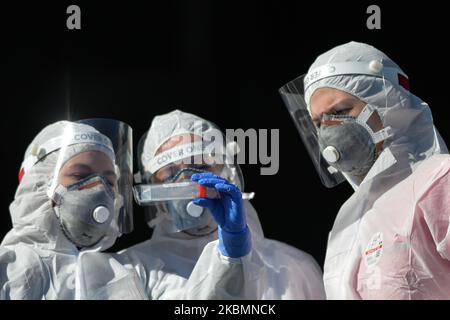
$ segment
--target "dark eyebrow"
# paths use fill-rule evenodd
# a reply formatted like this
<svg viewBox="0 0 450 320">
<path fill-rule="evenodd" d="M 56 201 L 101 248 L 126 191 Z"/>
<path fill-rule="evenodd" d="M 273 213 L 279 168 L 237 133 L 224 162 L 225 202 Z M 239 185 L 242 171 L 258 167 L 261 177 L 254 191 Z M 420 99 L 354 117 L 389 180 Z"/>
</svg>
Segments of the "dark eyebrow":
<svg viewBox="0 0 450 320">
<path fill-rule="evenodd" d="M 91 173 L 92 172 L 93 172 L 92 168 L 88 165 L 80 163 L 78 163 L 71 166 L 70 167 L 71 170 L 78 170 Z M 106 176 L 116 176 L 116 174 L 114 171 L 110 170 L 107 170 L 102 173 L 102 174 Z"/>
<path fill-rule="evenodd" d="M 70 169 L 74 169 L 87 171 L 91 172 L 92 170 L 93 169 L 89 166 L 85 164 L 76 163 L 76 164 L 70 166 Z"/>
<path fill-rule="evenodd" d="M 350 109 L 355 107 L 355 100 L 351 98 L 348 98 L 344 100 L 338 102 L 333 105 L 332 105 L 331 109 L 334 110 L 335 110 L 335 108 L 342 106 L 341 110 L 343 110 Z"/>
<path fill-rule="evenodd" d="M 355 98 L 352 97 L 352 98 L 349 97 L 335 103 L 330 106 L 329 111 L 341 111 L 354 108 L 355 107 L 354 102 L 355 104 Z M 320 120 L 316 117 L 312 117 L 312 120 L 315 122 Z M 338 110 L 334 109 L 342 105 L 342 106 L 346 108 L 342 108 L 341 110 Z"/>
</svg>

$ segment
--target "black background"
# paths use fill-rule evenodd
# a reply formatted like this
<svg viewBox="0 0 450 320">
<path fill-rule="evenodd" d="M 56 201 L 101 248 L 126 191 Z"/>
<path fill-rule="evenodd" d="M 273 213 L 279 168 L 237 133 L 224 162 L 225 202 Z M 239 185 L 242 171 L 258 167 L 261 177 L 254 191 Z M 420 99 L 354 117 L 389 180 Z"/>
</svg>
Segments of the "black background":
<svg viewBox="0 0 450 320">
<path fill-rule="evenodd" d="M 430 104 L 436 125 L 446 141 L 450 141 L 447 75 L 447 13 L 442 4 L 405 2 L 390 3 L 337 1 L 328 3 L 321 1 L 192 1 L 126 1 L 114 3 L 107 1 L 41 1 L 1 4 L 0 31 L 2 89 L 1 99 L 2 171 L 0 238 L 11 228 L 8 206 L 13 199 L 17 184 L 17 175 L 26 147 L 43 127 L 58 120 L 103 117 L 120 119 L 133 126 L 135 146 L 155 115 L 168 112 L 175 108 L 194 113 L 216 123 L 222 128 L 275 128 L 280 129 L 280 167 L 277 176 L 260 176 L 259 165 L 243 165 L 247 191 L 257 192 L 253 203 L 259 213 L 266 236 L 289 243 L 311 254 L 322 264 L 324 259 L 327 236 L 339 208 L 352 191 L 346 183 L 329 190 L 322 186 L 277 91 L 280 86 L 306 71 L 317 55 L 337 45 L 353 40 L 372 44 L 394 59 L 410 77 L 412 92 Z M 151 232 L 145 224 L 141 208 L 135 207 L 135 232 L 122 237 L 111 250 L 117 250 L 147 239 Z M 82 30 L 67 30 L 66 25 L 66 7 L 74 3 L 81 7 Z M 382 30 L 366 29 L 366 9 L 371 3 L 381 6 Z"/>
</svg>

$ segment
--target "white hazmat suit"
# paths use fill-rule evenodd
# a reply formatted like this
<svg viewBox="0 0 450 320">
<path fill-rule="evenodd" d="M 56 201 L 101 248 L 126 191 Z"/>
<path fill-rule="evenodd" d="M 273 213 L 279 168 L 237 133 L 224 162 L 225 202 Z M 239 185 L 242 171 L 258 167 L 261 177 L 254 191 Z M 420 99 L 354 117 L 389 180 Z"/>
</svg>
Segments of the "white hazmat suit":
<svg viewBox="0 0 450 320">
<path fill-rule="evenodd" d="M 87 151 L 101 151 L 118 164 L 117 151 L 115 157 L 109 140 L 87 125 L 62 121 L 45 127 L 27 148 L 23 165 L 26 169 L 23 174 L 13 202 L 10 207 L 13 229 L 5 236 L 0 247 L 0 299 L 138 299 L 159 298 L 174 299 L 227 298 L 230 294 L 242 295 L 241 283 L 233 281 L 242 275 L 243 271 L 239 263 L 232 262 L 216 253 L 216 259 L 209 259 L 202 266 L 212 269 L 210 273 L 199 267 L 190 274 L 189 283 L 180 291 L 179 287 L 158 285 L 162 260 L 148 255 L 140 256 L 145 272 L 131 264 L 122 263 L 123 256 L 99 252 L 111 247 L 120 233 L 118 214 L 119 210 L 115 210 L 114 216 L 103 238 L 97 243 L 89 247 L 80 248 L 66 236 L 49 195 L 49 190 L 53 190 L 54 178 L 64 163 L 73 157 Z M 57 145 L 62 141 L 72 141 L 72 137 L 80 138 L 81 134 L 90 141 L 81 143 L 71 143 L 63 146 Z M 30 163 L 27 159 L 34 154 L 38 156 Z M 124 147 L 120 150 L 126 154 L 129 150 Z M 139 256 L 139 252 L 134 251 L 134 256 Z M 158 291 L 164 294 L 153 294 Z M 120 126 L 122 133 L 124 127 Z M 149 291 L 149 287 L 155 290 Z"/>
<path fill-rule="evenodd" d="M 224 277 L 222 269 L 228 264 L 241 271 L 229 275 L 230 286 L 216 288 L 216 292 L 199 294 L 199 298 L 216 299 L 222 297 L 233 299 L 324 299 L 324 292 L 320 268 L 311 256 L 293 247 L 275 240 L 265 238 L 256 212 L 247 199 L 244 203 L 249 228 L 252 236 L 252 251 L 246 256 L 238 259 L 225 257 L 218 250 L 217 224 L 213 220 L 203 233 L 176 232 L 167 214 L 159 213 L 148 224 L 155 228 L 151 239 L 123 251 L 119 255 L 123 257 L 121 261 L 134 265 L 140 276 L 150 298 L 173 298 L 168 292 L 179 290 L 181 298 L 186 290 L 199 290 L 198 286 L 192 286 L 193 275 L 201 270 L 205 278 L 209 274 L 213 280 L 215 275 Z M 210 122 L 191 114 L 176 110 L 167 114 L 155 117 L 148 132 L 139 143 L 138 154 L 142 176 L 149 175 L 148 166 L 160 146 L 169 139 L 178 135 L 206 133 L 219 129 Z M 239 167 L 231 167 L 224 175 L 234 183 L 242 185 L 242 181 L 236 181 L 240 171 Z M 147 261 L 160 261 L 156 267 Z M 233 149 L 229 144 L 227 150 Z"/>
<path fill-rule="evenodd" d="M 450 160 L 446 146 L 435 127 L 429 106 L 409 91 L 409 80 L 402 70 L 385 54 L 371 46 L 361 43 L 351 42 L 334 48 L 318 57 L 312 65 L 304 79 L 304 99 L 309 111 L 311 107 L 311 97 L 319 88 L 333 88 L 351 94 L 372 107 L 379 116 L 386 134 L 381 152 L 363 179 L 342 173 L 355 190 L 354 194 L 342 205 L 329 235 L 324 272 L 324 280 L 327 297 L 331 299 L 450 299 L 450 263 L 449 259 L 450 223 Z M 292 81 L 282 91 L 287 88 L 295 98 Z M 328 157 L 334 161 L 335 150 L 330 147 Z"/>
</svg>

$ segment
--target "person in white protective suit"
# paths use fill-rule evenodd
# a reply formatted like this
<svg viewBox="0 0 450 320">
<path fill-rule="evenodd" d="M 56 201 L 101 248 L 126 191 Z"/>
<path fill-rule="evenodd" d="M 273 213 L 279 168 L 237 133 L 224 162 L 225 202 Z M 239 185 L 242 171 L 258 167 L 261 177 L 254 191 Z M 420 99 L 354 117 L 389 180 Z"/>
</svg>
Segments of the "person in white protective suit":
<svg viewBox="0 0 450 320">
<path fill-rule="evenodd" d="M 19 176 L 20 184 L 10 208 L 14 228 L 4 238 L 0 247 L 0 299 L 149 299 L 138 273 L 132 265 L 123 265 L 113 254 L 98 252 L 110 248 L 120 234 L 132 231 L 132 131 L 127 125 L 119 121 L 106 119 L 89 119 L 76 122 L 60 121 L 48 126 L 41 131 L 26 150 Z M 189 284 L 193 289 L 181 292 L 175 288 L 164 289 L 165 297 L 195 299 L 203 296 L 215 296 L 220 299 L 234 283 L 242 271 L 224 259 L 217 262 L 215 266 L 221 270 L 205 274 L 201 268 L 191 274 Z M 153 269 L 152 274 L 159 274 L 161 260 L 145 257 L 146 266 Z M 248 238 L 243 239 L 249 244 Z"/>
<path fill-rule="evenodd" d="M 45 127 L 35 138 L 26 151 L 19 175 L 19 185 L 10 208 L 13 227 L 5 236 L 0 247 L 0 299 L 84 299 L 96 297 L 103 299 L 141 298 L 145 296 L 134 272 L 114 272 L 115 263 L 108 260 L 108 256 L 97 251 L 108 249 L 122 232 L 129 232 L 132 203 L 132 169 L 131 128 L 119 121 L 104 119 L 93 119 L 79 122 L 60 121 Z M 90 270 L 103 264 L 102 272 L 95 275 L 104 286 L 96 286 L 97 291 L 91 290 L 86 291 L 86 270 Z M 106 132 L 100 132 L 96 127 L 103 128 Z"/>
<path fill-rule="evenodd" d="M 309 69 L 308 73 L 288 83 L 279 90 L 298 128 L 323 183 L 328 187 L 332 187 L 346 179 L 354 189 L 353 195 L 342 205 L 329 235 L 324 272 L 325 291 L 328 299 L 450 299 L 450 158 L 446 146 L 435 127 L 429 106 L 410 91 L 409 79 L 396 63 L 379 50 L 367 44 L 352 42 L 334 48 L 318 57 Z"/>
<path fill-rule="evenodd" d="M 240 169 L 232 160 L 237 145 L 224 139 L 222 133 L 213 123 L 191 114 L 177 110 L 155 117 L 148 132 L 141 139 L 138 147 L 139 179 L 145 185 L 194 181 L 204 186 L 218 189 L 222 185 L 235 187 L 237 196 L 233 205 L 244 213 L 251 233 L 252 250 L 241 250 L 238 244 L 228 249 L 223 232 L 224 224 L 221 217 L 228 207 L 219 199 L 198 198 L 193 200 L 179 200 L 160 202 L 145 208 L 149 226 L 154 229 L 151 239 L 120 252 L 118 260 L 125 264 L 134 265 L 139 274 L 148 295 L 151 299 L 179 298 L 169 293 L 178 290 L 180 298 L 187 291 L 198 291 L 198 298 L 216 299 L 223 297 L 230 299 L 323 299 L 325 296 L 320 268 L 311 256 L 293 247 L 275 240 L 265 239 L 256 211 L 248 200 L 240 200 L 243 181 Z M 198 283 L 205 285 L 211 282 L 207 277 L 216 274 L 231 282 L 228 286 L 217 286 L 214 293 L 206 292 L 202 293 Z M 221 270 L 229 264 L 238 271 L 227 276 Z M 214 148 L 207 144 L 215 136 Z M 196 278 L 194 274 L 201 274 L 203 279 Z M 141 205 L 145 199 L 136 199 Z M 227 198 L 226 194 L 220 193 L 222 198 Z M 153 264 L 156 259 L 158 265 Z"/>
</svg>

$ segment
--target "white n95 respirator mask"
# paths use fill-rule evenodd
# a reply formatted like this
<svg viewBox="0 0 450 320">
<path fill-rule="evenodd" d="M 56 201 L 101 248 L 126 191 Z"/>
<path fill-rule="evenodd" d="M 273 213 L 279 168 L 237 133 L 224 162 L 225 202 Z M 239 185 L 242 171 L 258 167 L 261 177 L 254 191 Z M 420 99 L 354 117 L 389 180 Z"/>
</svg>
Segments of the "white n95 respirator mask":
<svg viewBox="0 0 450 320">
<path fill-rule="evenodd" d="M 54 210 L 60 222 L 61 227 L 67 238 L 79 248 L 92 246 L 99 242 L 106 234 L 114 217 L 114 209 L 115 197 L 113 187 L 102 177 L 98 175 L 91 175 L 73 184 L 66 187 L 59 184 L 54 191 L 52 199 L 55 203 Z"/>
</svg>

